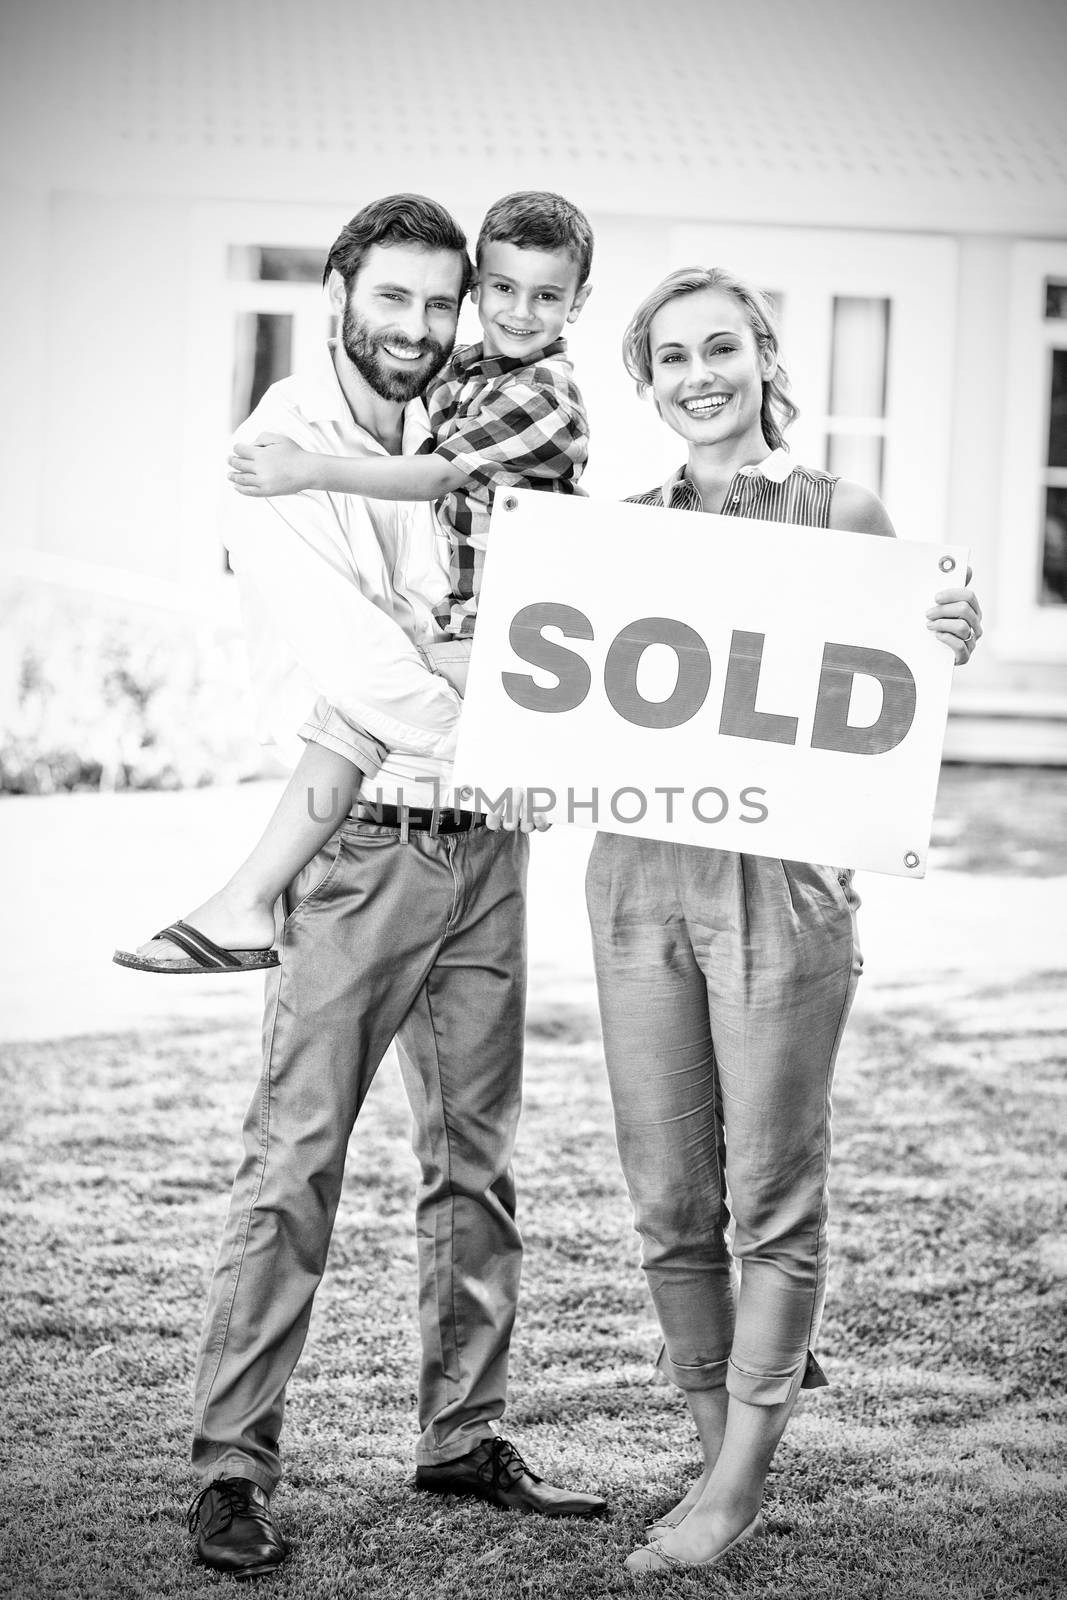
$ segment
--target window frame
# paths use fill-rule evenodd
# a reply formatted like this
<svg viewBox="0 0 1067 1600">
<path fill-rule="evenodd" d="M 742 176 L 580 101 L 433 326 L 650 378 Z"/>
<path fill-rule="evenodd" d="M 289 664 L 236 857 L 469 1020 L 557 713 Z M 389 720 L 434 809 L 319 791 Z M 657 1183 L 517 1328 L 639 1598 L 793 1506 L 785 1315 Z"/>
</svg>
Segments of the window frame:
<svg viewBox="0 0 1067 1600">
<path fill-rule="evenodd" d="M 1067 279 L 1067 241 L 1021 241 L 1011 248 L 1007 317 L 1008 357 L 1005 388 L 1005 442 L 998 547 L 998 655 L 1013 661 L 1053 662 L 1067 660 L 1067 605 L 1041 605 L 1038 596 L 1043 553 L 1045 490 L 1053 476 L 1064 482 L 1067 471 L 1048 467 L 1051 350 L 1067 348 L 1067 319 L 1048 319 L 1044 313 L 1046 278 Z"/>
</svg>

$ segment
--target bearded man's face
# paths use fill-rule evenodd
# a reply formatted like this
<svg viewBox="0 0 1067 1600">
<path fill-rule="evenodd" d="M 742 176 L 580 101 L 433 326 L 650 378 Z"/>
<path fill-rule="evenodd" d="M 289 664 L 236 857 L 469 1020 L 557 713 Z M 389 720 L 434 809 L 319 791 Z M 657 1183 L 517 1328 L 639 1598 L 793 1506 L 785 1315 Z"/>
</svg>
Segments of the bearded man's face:
<svg viewBox="0 0 1067 1600">
<path fill-rule="evenodd" d="M 371 246 L 348 292 L 341 327 L 341 340 L 345 353 L 375 393 L 390 401 L 404 403 L 421 393 L 446 362 L 454 344 L 464 267 L 462 257 L 453 251 L 423 249 L 404 244 Z"/>
</svg>

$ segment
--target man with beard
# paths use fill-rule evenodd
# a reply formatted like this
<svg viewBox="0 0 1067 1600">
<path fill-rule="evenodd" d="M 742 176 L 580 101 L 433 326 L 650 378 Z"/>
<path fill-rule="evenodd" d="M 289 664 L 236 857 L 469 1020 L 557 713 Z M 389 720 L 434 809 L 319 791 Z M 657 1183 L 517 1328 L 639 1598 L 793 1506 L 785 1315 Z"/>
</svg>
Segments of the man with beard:
<svg viewBox="0 0 1067 1600">
<path fill-rule="evenodd" d="M 279 1441 L 286 1385 L 302 1349 L 339 1199 L 348 1139 L 377 1067 L 395 1035 L 411 1109 L 420 1175 L 417 1202 L 420 1333 L 418 1485 L 552 1516 L 598 1513 L 604 1501 L 542 1483 L 494 1427 L 503 1411 L 521 1256 L 510 1162 L 519 1110 L 525 981 L 524 896 L 528 841 L 523 831 L 489 831 L 484 817 L 454 809 L 449 767 L 461 701 L 447 680 L 428 669 L 425 652 L 439 635 L 433 616 L 449 595 L 448 549 L 427 505 L 306 492 L 278 499 L 234 498 L 228 542 L 241 587 L 253 671 L 270 733 L 290 736 L 317 692 L 323 703 L 304 734 L 324 726 L 330 703 L 371 735 L 347 752 L 374 780 L 373 804 L 358 804 L 287 891 L 279 964 L 267 974 L 263 1073 L 244 1124 L 244 1150 L 209 1296 L 197 1366 L 193 1458 L 204 1485 L 189 1514 L 202 1561 L 219 1570 L 250 1577 L 275 1570 L 288 1552 L 268 1504 L 280 1476 Z M 329 254 L 325 280 L 342 329 L 318 368 L 273 385 L 237 437 L 280 433 L 315 452 L 411 454 L 430 436 L 419 395 L 453 348 L 460 302 L 472 278 L 465 237 L 446 211 L 423 197 L 404 195 L 372 203 L 351 220 Z"/>
</svg>

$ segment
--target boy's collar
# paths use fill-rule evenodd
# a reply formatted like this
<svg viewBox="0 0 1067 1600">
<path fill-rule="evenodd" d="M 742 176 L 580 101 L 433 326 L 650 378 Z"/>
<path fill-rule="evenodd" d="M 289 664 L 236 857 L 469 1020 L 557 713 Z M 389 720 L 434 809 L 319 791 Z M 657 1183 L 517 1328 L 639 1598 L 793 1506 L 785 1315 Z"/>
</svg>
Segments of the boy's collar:
<svg viewBox="0 0 1067 1600">
<path fill-rule="evenodd" d="M 483 341 L 460 348 L 453 353 L 452 364 L 458 373 L 465 375 L 480 365 L 484 376 L 497 376 L 531 366 L 545 359 L 566 353 L 566 339 L 562 336 L 525 357 L 486 356 Z"/>
</svg>

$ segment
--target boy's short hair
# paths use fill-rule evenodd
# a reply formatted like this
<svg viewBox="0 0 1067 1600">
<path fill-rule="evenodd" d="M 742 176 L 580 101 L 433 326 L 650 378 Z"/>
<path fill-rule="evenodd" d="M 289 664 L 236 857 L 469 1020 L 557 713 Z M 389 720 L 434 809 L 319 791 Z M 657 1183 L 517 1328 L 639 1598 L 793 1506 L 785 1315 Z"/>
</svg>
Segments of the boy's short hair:
<svg viewBox="0 0 1067 1600">
<path fill-rule="evenodd" d="M 480 269 L 484 247 L 491 242 L 509 243 L 521 249 L 565 250 L 572 256 L 578 269 L 578 288 L 582 287 L 588 279 L 592 261 L 594 236 L 588 220 L 578 208 L 559 194 L 548 191 L 520 191 L 503 197 L 490 207 L 481 226 L 476 245 L 475 259 Z"/>
<path fill-rule="evenodd" d="M 420 194 L 402 193 L 390 195 L 369 203 L 350 219 L 330 249 L 323 273 L 324 285 L 333 269 L 338 271 L 349 291 L 369 250 L 375 245 L 408 244 L 426 250 L 451 250 L 461 255 L 463 268 L 460 299 L 466 294 L 474 281 L 474 270 L 469 258 L 467 237 L 448 211 L 436 202 Z"/>
</svg>

